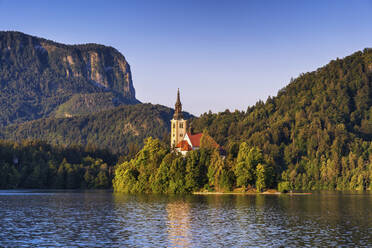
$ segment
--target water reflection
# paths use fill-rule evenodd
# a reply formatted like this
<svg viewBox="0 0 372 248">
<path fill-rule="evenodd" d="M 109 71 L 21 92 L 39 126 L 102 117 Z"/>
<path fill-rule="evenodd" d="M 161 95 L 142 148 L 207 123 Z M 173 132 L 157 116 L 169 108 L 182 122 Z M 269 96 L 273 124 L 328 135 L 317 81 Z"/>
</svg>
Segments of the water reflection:
<svg viewBox="0 0 372 248">
<path fill-rule="evenodd" d="M 169 242 L 171 247 L 190 247 L 191 245 L 190 220 L 191 222 L 190 212 L 190 208 L 189 203 L 180 200 L 178 201 L 168 203 L 166 207 L 168 219 L 167 226 L 168 226 L 168 230 Z"/>
<path fill-rule="evenodd" d="M 217 195 L 199 196 L 127 195 L 101 191 L 37 191 L 0 191 L 0 247 L 34 247 L 41 246 L 64 247 L 202 247 L 210 246 L 215 247 L 277 247 L 281 246 L 290 247 L 312 246 L 319 247 L 345 246 L 372 247 L 372 193 L 345 193 L 325 192 L 305 196 L 277 195 Z"/>
</svg>

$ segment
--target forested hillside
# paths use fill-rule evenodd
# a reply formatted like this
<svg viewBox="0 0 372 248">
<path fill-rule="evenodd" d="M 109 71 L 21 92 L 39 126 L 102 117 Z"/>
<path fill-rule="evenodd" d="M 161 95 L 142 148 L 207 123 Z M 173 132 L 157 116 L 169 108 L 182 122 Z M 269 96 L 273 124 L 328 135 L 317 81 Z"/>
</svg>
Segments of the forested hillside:
<svg viewBox="0 0 372 248">
<path fill-rule="evenodd" d="M 118 153 L 128 155 L 136 153 L 142 147 L 144 139 L 150 136 L 165 139 L 167 142 L 170 128 L 170 121 L 174 112 L 172 109 L 160 105 L 144 104 L 138 104 L 136 105 L 125 105 L 108 110 L 93 114 L 85 115 L 81 115 L 69 118 L 47 118 L 8 126 L 0 130 L 0 139 L 19 141 L 26 139 L 32 139 L 43 140 L 56 145 L 80 145 L 84 146 L 88 145 L 103 149 L 107 149 L 114 153 Z M 185 118 L 190 118 L 190 114 L 184 113 Z"/>
<path fill-rule="evenodd" d="M 123 55 L 114 48 L 96 44 L 74 45 L 66 45 L 17 32 L 0 32 L 0 126 L 53 116 L 68 116 L 95 111 L 111 108 L 123 104 L 132 104 L 139 103 L 135 96 L 130 67 Z M 71 102 L 79 102 L 70 110 Z M 66 102 L 62 108 L 58 107 Z"/>
<path fill-rule="evenodd" d="M 65 189 L 88 188 L 110 188 L 113 175 L 113 166 L 117 160 L 116 156 L 111 155 L 109 151 L 100 150 L 90 147 L 85 148 L 77 146 L 72 146 L 67 148 L 63 146 L 52 146 L 44 142 L 34 141 L 24 141 L 20 143 L 5 141 L 0 141 L 0 189 L 15 188 L 42 188 Z"/>
<path fill-rule="evenodd" d="M 277 97 L 269 97 L 265 103 L 260 101 L 243 112 L 236 111 L 232 113 L 228 111 L 216 114 L 208 113 L 192 120 L 192 128 L 197 132 L 206 129 L 213 138 L 227 149 L 229 155 L 236 158 L 238 153 L 241 142 L 246 142 L 249 146 L 261 149 L 267 161 L 272 161 L 276 173 L 277 181 L 283 181 L 282 185 L 291 189 L 367 189 L 372 180 L 372 49 L 366 49 L 345 58 L 332 61 L 327 65 L 313 72 L 303 74 L 294 80 L 286 87 L 279 91 Z"/>
</svg>

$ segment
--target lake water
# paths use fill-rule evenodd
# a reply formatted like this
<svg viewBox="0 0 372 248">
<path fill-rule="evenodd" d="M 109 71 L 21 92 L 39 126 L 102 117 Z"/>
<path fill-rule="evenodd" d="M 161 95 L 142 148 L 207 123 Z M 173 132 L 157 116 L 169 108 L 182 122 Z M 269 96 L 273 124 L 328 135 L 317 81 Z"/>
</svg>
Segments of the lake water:
<svg viewBox="0 0 372 248">
<path fill-rule="evenodd" d="M 20 191 L 0 191 L 0 247 L 129 247 L 255 247 L 259 246 L 276 247 L 304 247 L 347 246 L 372 247 L 372 193 L 344 193 L 326 192 L 309 195 L 186 195 L 180 196 L 134 195 L 115 194 L 107 191 Z"/>
</svg>

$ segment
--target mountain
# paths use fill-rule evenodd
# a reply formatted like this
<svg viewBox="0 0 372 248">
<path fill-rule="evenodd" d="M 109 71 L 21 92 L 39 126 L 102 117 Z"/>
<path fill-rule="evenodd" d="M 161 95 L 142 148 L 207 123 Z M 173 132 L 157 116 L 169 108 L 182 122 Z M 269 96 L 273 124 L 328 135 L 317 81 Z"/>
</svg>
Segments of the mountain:
<svg viewBox="0 0 372 248">
<path fill-rule="evenodd" d="M 220 144 L 226 147 L 231 160 L 236 159 L 241 142 L 246 142 L 249 146 L 258 148 L 263 151 L 266 161 L 271 161 L 276 171 L 277 181 L 283 181 L 283 185 L 292 189 L 366 189 L 372 180 L 372 49 L 366 49 L 362 52 L 357 52 L 343 59 L 337 59 L 332 61 L 327 65 L 312 72 L 306 73 L 291 81 L 289 85 L 279 91 L 277 96 L 268 98 L 265 103 L 260 101 L 246 111 L 222 112 L 217 114 L 205 113 L 198 118 L 194 118 L 191 123 L 194 131 L 201 131 L 207 129 L 210 135 Z"/>
<path fill-rule="evenodd" d="M 102 149 L 107 149 L 114 153 L 125 154 L 136 152 L 142 145 L 145 138 L 150 136 L 169 140 L 170 121 L 175 110 L 160 105 L 144 104 L 137 104 L 135 105 L 125 105 L 96 113 L 60 118 L 44 118 L 19 124 L 9 125 L 0 130 L 0 139 L 4 139 L 16 141 L 21 141 L 25 139 L 32 139 L 43 140 L 55 145 L 75 145 L 92 146 Z M 183 113 L 186 119 L 192 117 L 187 113 Z"/>
<path fill-rule="evenodd" d="M 245 151 L 255 151 L 255 154 L 261 154 L 267 170 L 274 174 L 270 186 L 278 183 L 281 190 L 347 189 L 362 189 L 371 188 L 372 176 L 372 49 L 366 49 L 341 59 L 337 59 L 313 72 L 305 73 L 293 80 L 274 97 L 269 97 L 266 102 L 260 101 L 245 111 L 206 113 L 197 118 L 185 114 L 194 132 L 206 132 L 227 150 L 226 160 L 220 164 L 226 164 L 225 172 L 232 176 L 237 170 L 236 165 L 243 166 L 247 165 L 254 182 L 256 175 L 255 163 L 244 164 L 243 158 L 255 159 Z M 131 79 L 130 68 L 124 57 L 114 49 L 94 44 L 69 46 L 15 32 L 0 32 L 0 122 L 3 126 L 0 130 L 0 138 L 18 141 L 25 139 L 40 139 L 56 145 L 72 145 L 95 146 L 100 149 L 108 149 L 115 153 L 133 155 L 137 153 L 145 138 L 149 136 L 169 140 L 170 121 L 174 111 L 164 106 L 147 104 L 137 104 Z"/>
<path fill-rule="evenodd" d="M 70 116 L 104 110 L 124 104 L 134 104 L 139 103 L 135 96 L 130 67 L 124 56 L 114 48 L 96 44 L 74 45 L 66 45 L 17 32 L 0 32 L 0 125 L 5 125 L 54 116 Z"/>
</svg>

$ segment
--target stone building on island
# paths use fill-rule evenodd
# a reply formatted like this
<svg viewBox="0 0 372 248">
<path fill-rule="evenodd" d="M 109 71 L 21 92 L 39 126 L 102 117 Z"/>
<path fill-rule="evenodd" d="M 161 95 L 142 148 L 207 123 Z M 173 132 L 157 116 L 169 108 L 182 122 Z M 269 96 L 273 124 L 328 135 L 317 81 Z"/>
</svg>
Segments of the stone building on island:
<svg viewBox="0 0 372 248">
<path fill-rule="evenodd" d="M 187 120 L 183 119 L 182 110 L 182 105 L 180 99 L 180 93 L 178 88 L 177 96 L 177 100 L 175 106 L 175 112 L 172 120 L 171 121 L 171 147 L 177 151 L 185 155 L 190 151 L 200 149 L 201 140 L 203 136 L 203 133 L 192 134 L 191 131 L 187 132 Z M 213 141 L 216 147 L 219 148 L 218 144 Z"/>
</svg>

